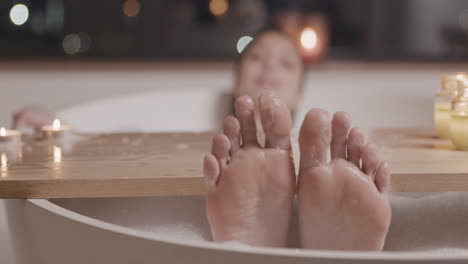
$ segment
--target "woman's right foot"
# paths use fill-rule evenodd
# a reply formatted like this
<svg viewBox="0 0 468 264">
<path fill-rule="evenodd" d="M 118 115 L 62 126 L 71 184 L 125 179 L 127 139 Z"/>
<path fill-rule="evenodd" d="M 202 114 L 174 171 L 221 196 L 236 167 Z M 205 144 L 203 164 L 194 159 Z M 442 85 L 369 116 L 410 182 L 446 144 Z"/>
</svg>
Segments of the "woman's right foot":
<svg viewBox="0 0 468 264">
<path fill-rule="evenodd" d="M 207 216 L 214 241 L 220 242 L 227 241 L 235 241 L 254 246 L 285 247 L 286 245 L 296 180 L 293 162 L 291 157 L 290 132 L 292 124 L 290 112 L 285 104 L 279 101 L 277 97 L 270 95 L 261 95 L 259 101 L 260 105 L 259 109 L 266 140 L 265 147 L 260 146 L 257 140 L 253 100 L 246 96 L 238 98 L 235 103 L 238 119 L 232 116 L 227 117 L 224 122 L 224 133 L 213 138 L 212 152 L 205 157 L 204 164 L 204 173 L 205 179 L 210 187 L 206 199 Z"/>
</svg>

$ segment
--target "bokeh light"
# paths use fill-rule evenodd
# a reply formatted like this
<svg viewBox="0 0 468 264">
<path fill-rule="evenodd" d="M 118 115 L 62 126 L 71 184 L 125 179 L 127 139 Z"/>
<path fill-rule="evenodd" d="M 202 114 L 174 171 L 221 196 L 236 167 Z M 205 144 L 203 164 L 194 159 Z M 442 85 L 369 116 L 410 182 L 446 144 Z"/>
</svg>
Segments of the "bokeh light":
<svg viewBox="0 0 468 264">
<path fill-rule="evenodd" d="M 75 54 L 80 51 L 81 47 L 81 42 L 80 37 L 76 34 L 69 34 L 65 36 L 65 37 L 62 44 L 63 44 L 63 48 L 64 50 L 67 54 L 71 55 Z"/>
<path fill-rule="evenodd" d="M 307 50 L 311 50 L 316 48 L 317 46 L 318 41 L 317 32 L 312 28 L 308 27 L 302 30 L 300 37 L 300 42 L 302 47 Z"/>
<path fill-rule="evenodd" d="M 67 34 L 64 38 L 62 43 L 63 47 L 63 50 L 69 55 L 73 55 L 73 54 L 85 52 L 89 50 L 91 46 L 91 38 L 89 34 L 85 32 L 81 32 L 77 34 Z"/>
<path fill-rule="evenodd" d="M 251 36 L 244 36 L 240 38 L 237 43 L 237 50 L 239 54 L 242 53 L 242 52 L 245 48 L 253 39 Z"/>
<path fill-rule="evenodd" d="M 135 17 L 139 14 L 141 7 L 140 2 L 139 4 L 138 0 L 126 0 L 123 6 L 123 10 L 124 14 L 128 17 Z"/>
<path fill-rule="evenodd" d="M 29 12 L 28 7 L 23 4 L 17 4 L 13 6 L 10 11 L 10 18 L 13 23 L 18 26 L 23 25 L 27 21 L 29 16 Z"/>
<path fill-rule="evenodd" d="M 213 15 L 217 16 L 221 16 L 225 14 L 228 10 L 229 8 L 229 4 L 228 0 L 210 0 L 209 7 L 210 10 Z"/>
</svg>

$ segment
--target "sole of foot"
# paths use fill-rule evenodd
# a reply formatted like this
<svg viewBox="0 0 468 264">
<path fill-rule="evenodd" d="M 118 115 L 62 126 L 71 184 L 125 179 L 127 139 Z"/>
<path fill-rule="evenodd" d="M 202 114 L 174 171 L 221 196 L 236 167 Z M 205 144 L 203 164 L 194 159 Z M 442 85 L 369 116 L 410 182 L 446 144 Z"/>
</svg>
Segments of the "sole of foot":
<svg viewBox="0 0 468 264">
<path fill-rule="evenodd" d="M 297 191 L 299 216 L 299 235 L 302 247 L 310 249 L 374 251 L 382 251 L 390 223 L 391 211 L 388 195 L 390 183 L 390 171 L 386 162 L 380 160 L 378 150 L 374 145 L 364 143 L 364 136 L 360 128 L 351 128 L 351 122 L 349 116 L 343 112 L 337 112 L 332 118 L 328 112 L 320 109 L 312 109 L 307 113 L 301 128 L 299 138 L 299 144 L 301 156 Z M 329 149 L 331 154 L 331 162 L 327 159 Z"/>
<path fill-rule="evenodd" d="M 282 247 L 286 246 L 293 200 L 296 183 L 293 161 L 291 156 L 290 133 L 292 124 L 290 110 L 275 96 L 266 94 L 259 97 L 259 108 L 262 126 L 265 134 L 265 147 L 261 147 L 258 142 L 254 117 L 254 107 L 253 100 L 246 96 L 238 98 L 235 103 L 237 117 L 229 116 L 224 120 L 224 132 L 213 138 L 211 153 L 205 156 L 204 163 L 204 176 L 209 188 L 206 200 L 207 215 L 214 242 L 235 241 L 253 246 Z"/>
</svg>

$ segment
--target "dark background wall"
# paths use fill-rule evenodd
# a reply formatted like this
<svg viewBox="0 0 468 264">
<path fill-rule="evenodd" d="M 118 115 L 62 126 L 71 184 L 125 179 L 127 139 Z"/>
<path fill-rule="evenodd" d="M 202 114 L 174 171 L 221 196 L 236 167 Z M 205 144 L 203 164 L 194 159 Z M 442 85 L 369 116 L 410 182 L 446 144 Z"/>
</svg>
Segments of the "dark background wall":
<svg viewBox="0 0 468 264">
<path fill-rule="evenodd" d="M 241 36 L 253 34 L 283 12 L 294 10 L 305 15 L 322 14 L 329 20 L 330 44 L 327 58 L 338 59 L 413 60 L 466 60 L 468 53 L 468 0 L 323 0 L 319 1 L 253 0 L 228 0 L 229 8 L 223 16 L 216 16 L 210 10 L 210 0 L 79 0 L 0 0 L 0 59 L 33 59 L 146 60 L 213 60 L 234 58 L 237 54 L 236 43 Z M 18 26 L 13 24 L 9 15 L 11 8 L 17 4 L 25 4 L 29 10 L 29 17 L 25 24 Z M 136 16 L 130 17 L 125 15 L 126 6 L 131 10 L 140 9 Z"/>
</svg>

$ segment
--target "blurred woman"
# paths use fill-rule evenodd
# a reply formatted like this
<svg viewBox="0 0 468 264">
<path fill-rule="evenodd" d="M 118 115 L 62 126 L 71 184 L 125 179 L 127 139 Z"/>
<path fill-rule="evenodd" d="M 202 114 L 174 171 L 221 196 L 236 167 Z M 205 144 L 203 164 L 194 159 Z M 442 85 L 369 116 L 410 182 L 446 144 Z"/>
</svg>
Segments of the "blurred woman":
<svg viewBox="0 0 468 264">
<path fill-rule="evenodd" d="M 290 38 L 288 34 L 275 27 L 268 27 L 255 35 L 253 39 L 243 51 L 236 62 L 235 69 L 235 80 L 233 86 L 233 99 L 244 95 L 248 95 L 257 100 L 259 93 L 270 92 L 279 96 L 281 100 L 287 104 L 291 112 L 293 113 L 300 101 L 304 83 L 305 67 L 299 51 L 294 40 Z M 54 116 L 37 107 L 27 107 L 15 113 L 13 120 L 14 129 L 23 128 L 33 129 L 38 133 L 42 126 L 52 123 Z"/>
</svg>

